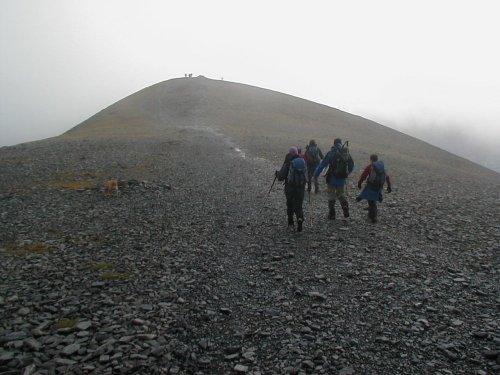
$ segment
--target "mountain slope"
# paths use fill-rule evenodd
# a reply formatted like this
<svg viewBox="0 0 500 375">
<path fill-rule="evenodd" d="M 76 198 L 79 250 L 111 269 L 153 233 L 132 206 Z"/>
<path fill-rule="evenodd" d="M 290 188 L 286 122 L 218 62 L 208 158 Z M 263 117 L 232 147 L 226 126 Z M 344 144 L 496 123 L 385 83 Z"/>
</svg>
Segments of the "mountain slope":
<svg viewBox="0 0 500 375">
<path fill-rule="evenodd" d="M 174 79 L 148 87 L 112 105 L 65 133 L 66 137 L 86 137 L 155 135 L 173 129 L 198 127 L 220 131 L 250 153 L 273 159 L 291 144 L 305 145 L 311 137 L 315 139 L 326 152 L 336 136 L 349 141 L 353 154 L 365 163 L 371 153 L 379 153 L 393 170 L 404 173 L 407 163 L 418 165 L 421 169 L 430 169 L 435 174 L 458 174 L 472 177 L 498 179 L 498 175 L 478 165 L 414 138 L 374 122 L 327 106 L 273 91 L 246 85 L 198 77 Z"/>
<path fill-rule="evenodd" d="M 141 91 L 105 109 L 66 134 L 52 139 L 0 149 L 0 373 L 179 374 L 458 374 L 498 373 L 500 332 L 498 315 L 500 275 L 498 208 L 498 175 L 365 119 L 290 96 L 248 86 L 201 79 L 168 81 Z M 346 188 L 351 217 L 326 220 L 328 206 L 324 180 L 320 179 L 320 193 L 306 197 L 304 232 L 288 231 L 283 186 L 272 181 L 290 143 L 303 142 L 314 136 L 325 149 L 337 134 L 350 139 L 356 168 Z M 366 202 L 356 203 L 355 183 L 371 151 L 379 151 L 392 170 L 393 192 L 384 196 L 377 225 L 366 220 Z M 107 194 L 102 190 L 105 180 L 119 179 L 119 193 Z"/>
</svg>

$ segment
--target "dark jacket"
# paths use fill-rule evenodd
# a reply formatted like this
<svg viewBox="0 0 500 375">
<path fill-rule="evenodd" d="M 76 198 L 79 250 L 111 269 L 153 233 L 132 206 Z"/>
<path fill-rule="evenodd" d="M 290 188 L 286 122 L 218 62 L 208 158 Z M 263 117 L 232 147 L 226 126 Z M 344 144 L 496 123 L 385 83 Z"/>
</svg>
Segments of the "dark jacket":
<svg viewBox="0 0 500 375">
<path fill-rule="evenodd" d="M 291 161 L 294 159 L 299 157 L 299 155 L 290 153 L 288 153 L 285 157 L 284 163 L 283 164 L 277 175 L 277 176 L 278 181 L 284 181 L 286 186 L 287 183 L 288 185 L 288 175 Z"/>
<path fill-rule="evenodd" d="M 331 160 L 335 157 L 337 150 L 341 149 L 342 145 L 338 144 L 332 147 L 320 164 L 319 164 L 314 173 L 314 177 L 317 178 L 321 174 L 322 170 L 328 166 Z M 331 185 L 340 186 L 345 185 L 347 181 L 347 178 L 338 178 L 331 175 L 327 178 L 327 184 Z M 348 171 L 351 174 L 354 168 L 354 163 L 352 158 L 349 154 Z"/>
<path fill-rule="evenodd" d="M 316 168 L 319 163 L 320 163 L 323 158 L 324 160 L 324 156 L 321 150 L 317 145 L 318 144 L 313 144 L 315 145 L 310 145 L 306 146 L 306 151 L 304 155 L 309 169 L 310 167 Z M 320 161 L 318 162 L 313 161 L 315 160 L 310 160 L 310 158 L 308 156 L 308 151 L 310 146 L 314 146 L 317 148 L 318 154 Z"/>
</svg>

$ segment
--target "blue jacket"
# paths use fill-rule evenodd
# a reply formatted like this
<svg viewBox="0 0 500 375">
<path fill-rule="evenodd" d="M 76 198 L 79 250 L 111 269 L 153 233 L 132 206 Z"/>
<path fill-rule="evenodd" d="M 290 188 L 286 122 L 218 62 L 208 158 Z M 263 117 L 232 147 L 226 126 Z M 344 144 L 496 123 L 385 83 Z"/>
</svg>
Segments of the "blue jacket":
<svg viewBox="0 0 500 375">
<path fill-rule="evenodd" d="M 314 173 L 314 177 L 316 178 L 320 175 L 322 170 L 328 166 L 331 160 L 335 157 L 337 150 L 341 149 L 342 145 L 338 144 L 332 147 L 325 157 L 315 170 Z M 348 182 L 346 178 L 339 178 L 329 175 L 326 181 L 328 185 L 340 186 L 344 185 Z M 351 157 L 349 157 L 348 170 L 349 174 L 353 172 L 354 167 L 354 163 Z"/>
</svg>

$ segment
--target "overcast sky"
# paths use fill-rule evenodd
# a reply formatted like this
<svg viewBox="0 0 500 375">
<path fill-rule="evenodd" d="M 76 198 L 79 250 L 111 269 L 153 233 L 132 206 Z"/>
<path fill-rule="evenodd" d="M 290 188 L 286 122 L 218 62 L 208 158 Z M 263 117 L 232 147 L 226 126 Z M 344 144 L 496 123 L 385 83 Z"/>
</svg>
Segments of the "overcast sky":
<svg viewBox="0 0 500 375">
<path fill-rule="evenodd" d="M 432 138 L 436 128 L 443 139 L 451 132 L 467 134 L 471 141 L 480 141 L 488 147 L 500 149 L 500 26 L 497 0 L 396 0 L 254 1 L 84 0 L 0 0 L 0 146 L 40 139 L 60 134 L 120 99 L 153 84 L 190 73 L 267 88 L 311 100 L 371 119 L 421 138 Z"/>
</svg>

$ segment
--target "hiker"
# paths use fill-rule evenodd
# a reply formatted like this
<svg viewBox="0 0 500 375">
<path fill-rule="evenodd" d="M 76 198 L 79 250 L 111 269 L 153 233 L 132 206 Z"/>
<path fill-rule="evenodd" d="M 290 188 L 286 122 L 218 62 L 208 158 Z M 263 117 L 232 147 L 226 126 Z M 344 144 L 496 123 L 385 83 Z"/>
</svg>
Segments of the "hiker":
<svg viewBox="0 0 500 375">
<path fill-rule="evenodd" d="M 332 147 L 318 166 L 317 166 L 313 175 L 313 179 L 314 183 L 317 183 L 317 177 L 321 174 L 322 170 L 328 166 L 328 171 L 326 175 L 327 190 L 328 196 L 328 204 L 329 210 L 328 219 L 333 220 L 336 218 L 335 205 L 337 200 L 339 200 L 345 218 L 349 218 L 349 209 L 348 202 L 345 196 L 345 186 L 347 182 L 347 178 L 354 168 L 354 163 L 352 158 L 349 153 L 347 146 L 343 146 L 341 138 L 336 138 Z"/>
<path fill-rule="evenodd" d="M 296 146 L 292 146 L 285 157 L 285 160 L 280 170 L 275 172 L 278 181 L 284 181 L 284 190 L 286 198 L 287 213 L 288 219 L 288 230 L 294 230 L 294 213 L 297 219 L 297 232 L 301 232 L 302 230 L 304 218 L 302 204 L 303 206 L 304 193 L 306 181 L 307 167 L 304 159 L 300 158 L 298 154 L 298 149 Z"/>
<path fill-rule="evenodd" d="M 311 191 L 312 185 L 312 179 L 314 171 L 321 162 L 324 157 L 323 153 L 317 145 L 315 140 L 311 139 L 306 147 L 305 157 L 307 165 L 308 171 L 308 179 L 307 183 L 308 187 L 308 191 Z M 317 193 L 319 192 L 319 185 L 317 180 L 315 180 L 315 188 L 314 192 Z"/>
<path fill-rule="evenodd" d="M 302 149 L 301 148 L 297 146 L 297 148 L 298 156 L 303 159 L 305 159 L 305 155 L 302 153 Z"/>
<path fill-rule="evenodd" d="M 377 201 L 382 202 L 383 198 L 382 192 L 384 183 L 387 182 L 387 194 L 392 192 L 390 176 L 385 172 L 385 167 L 383 161 L 378 160 L 378 155 L 372 154 L 370 157 L 370 163 L 365 168 L 358 181 L 358 188 L 361 189 L 363 182 L 366 178 L 367 182 L 364 188 L 355 200 L 358 202 L 364 199 L 368 200 L 368 217 L 373 223 L 377 222 L 377 216 L 378 212 L 377 205 Z"/>
</svg>

